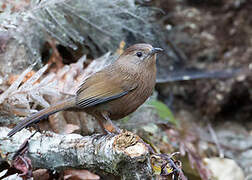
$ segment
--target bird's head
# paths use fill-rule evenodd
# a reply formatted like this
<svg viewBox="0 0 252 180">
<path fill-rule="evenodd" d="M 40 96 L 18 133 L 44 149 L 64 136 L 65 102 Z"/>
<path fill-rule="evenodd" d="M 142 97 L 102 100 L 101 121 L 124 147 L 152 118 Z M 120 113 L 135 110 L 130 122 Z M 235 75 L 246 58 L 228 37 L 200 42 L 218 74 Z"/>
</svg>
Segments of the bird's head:
<svg viewBox="0 0 252 180">
<path fill-rule="evenodd" d="M 118 60 L 121 61 L 125 61 L 130 62 L 136 64 L 148 64 L 152 63 L 156 61 L 156 54 L 163 51 L 163 49 L 159 48 L 155 48 L 153 47 L 149 44 L 145 44 L 141 43 L 143 44 L 136 44 L 129 47 L 122 53 Z"/>
</svg>

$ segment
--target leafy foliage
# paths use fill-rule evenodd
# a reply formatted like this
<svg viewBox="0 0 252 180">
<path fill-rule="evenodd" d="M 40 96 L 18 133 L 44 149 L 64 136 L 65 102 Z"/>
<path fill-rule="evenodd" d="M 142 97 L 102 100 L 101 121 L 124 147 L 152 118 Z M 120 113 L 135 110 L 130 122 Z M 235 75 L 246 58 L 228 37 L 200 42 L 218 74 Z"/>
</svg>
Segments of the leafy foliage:
<svg viewBox="0 0 252 180">
<path fill-rule="evenodd" d="M 165 120 L 172 123 L 177 124 L 177 122 L 174 117 L 172 112 L 171 111 L 165 104 L 160 101 L 156 100 L 155 100 L 148 101 L 149 104 L 155 107 L 155 109 L 156 109 L 159 116 L 162 120 Z"/>
</svg>

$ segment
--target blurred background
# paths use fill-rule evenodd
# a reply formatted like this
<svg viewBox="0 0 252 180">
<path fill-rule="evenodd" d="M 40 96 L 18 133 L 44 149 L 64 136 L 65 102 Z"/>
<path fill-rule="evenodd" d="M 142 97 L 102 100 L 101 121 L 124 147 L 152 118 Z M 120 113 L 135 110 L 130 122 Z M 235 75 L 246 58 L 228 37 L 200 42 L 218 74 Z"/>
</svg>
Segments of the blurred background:
<svg viewBox="0 0 252 180">
<path fill-rule="evenodd" d="M 11 127 L 25 116 L 49 106 L 75 92 L 86 77 L 111 63 L 129 46 L 136 43 L 149 43 L 156 47 L 164 48 L 165 52 L 159 55 L 157 63 L 158 69 L 156 89 L 152 97 L 134 113 L 116 123 L 119 127 L 136 133 L 154 147 L 157 152 L 168 154 L 179 151 L 180 155 L 175 158 L 181 160 L 184 173 L 190 179 L 218 179 L 225 180 L 252 179 L 252 46 L 252 19 L 251 15 L 252 3 L 248 0 L 97 0 L 0 0 L 0 125 Z M 60 112 L 40 123 L 41 129 L 53 131 L 57 133 L 79 133 L 83 135 L 89 135 L 100 130 L 92 117 L 84 113 L 66 112 Z M 9 167 L 0 159 L 0 172 Z"/>
</svg>

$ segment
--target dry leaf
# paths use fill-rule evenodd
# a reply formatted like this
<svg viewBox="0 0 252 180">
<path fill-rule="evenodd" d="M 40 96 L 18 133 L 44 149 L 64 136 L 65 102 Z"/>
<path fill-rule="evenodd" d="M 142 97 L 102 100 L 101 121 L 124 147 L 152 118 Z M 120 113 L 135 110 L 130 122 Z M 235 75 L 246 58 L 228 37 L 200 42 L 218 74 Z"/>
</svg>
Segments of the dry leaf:
<svg viewBox="0 0 252 180">
<path fill-rule="evenodd" d="M 93 180 L 97 180 L 101 178 L 98 175 L 94 174 L 87 170 L 77 170 L 71 169 L 69 170 L 65 170 L 64 173 L 64 180 L 89 180 L 87 179 Z"/>
<path fill-rule="evenodd" d="M 45 76 L 44 74 L 48 69 L 48 64 L 36 72 L 32 71 L 33 66 L 31 66 L 27 69 L 20 75 L 14 81 L 11 86 L 0 95 L 0 109 L 6 110 L 5 112 L 22 116 L 28 116 L 32 113 L 36 112 L 41 109 L 49 107 L 50 105 L 75 94 L 75 93 L 79 87 L 88 76 L 101 69 L 109 63 L 110 63 L 112 59 L 109 52 L 103 56 L 99 58 L 92 61 L 87 68 L 84 68 L 84 63 L 86 60 L 86 56 L 81 57 L 77 62 L 70 65 L 66 65 L 59 69 L 55 72 L 47 73 Z M 72 112 L 61 112 L 49 117 L 50 122 L 50 126 L 55 132 L 64 134 L 74 132 L 79 129 L 81 133 L 82 131 L 90 128 L 84 127 L 91 123 L 81 123 L 84 117 L 88 119 L 84 121 L 94 120 L 88 116 L 83 116 L 84 113 L 76 114 L 75 113 L 74 117 Z"/>
<path fill-rule="evenodd" d="M 50 175 L 47 169 L 38 169 L 34 171 L 33 172 L 33 178 L 36 180 L 49 180 L 50 179 Z"/>
<path fill-rule="evenodd" d="M 14 167 L 22 172 L 22 176 L 31 177 L 32 171 L 32 166 L 31 161 L 28 157 L 24 156 L 17 156 L 14 161 L 13 164 Z"/>
<path fill-rule="evenodd" d="M 126 45 L 125 41 L 121 41 L 118 49 L 116 50 L 117 54 L 121 55 L 124 51 L 125 45 Z"/>
</svg>

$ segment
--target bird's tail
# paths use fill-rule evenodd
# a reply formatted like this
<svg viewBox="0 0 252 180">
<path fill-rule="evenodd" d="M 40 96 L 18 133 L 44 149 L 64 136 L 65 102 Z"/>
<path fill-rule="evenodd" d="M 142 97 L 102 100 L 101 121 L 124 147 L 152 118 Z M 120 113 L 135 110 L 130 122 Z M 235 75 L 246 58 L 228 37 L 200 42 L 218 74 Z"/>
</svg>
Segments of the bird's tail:
<svg viewBox="0 0 252 180">
<path fill-rule="evenodd" d="M 36 123 L 52 114 L 53 114 L 59 111 L 64 110 L 71 108 L 73 108 L 75 105 L 75 99 L 74 97 L 60 102 L 56 104 L 42 110 L 34 114 L 29 117 L 28 117 L 16 125 L 8 134 L 9 137 L 13 136 L 16 133 L 24 128 L 29 126 L 34 123 Z"/>
</svg>

